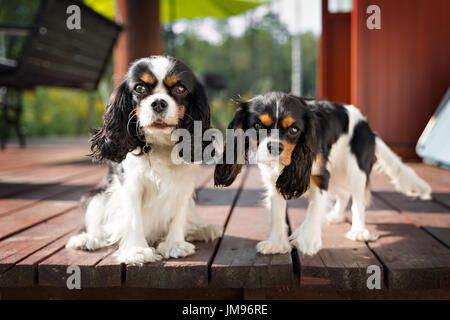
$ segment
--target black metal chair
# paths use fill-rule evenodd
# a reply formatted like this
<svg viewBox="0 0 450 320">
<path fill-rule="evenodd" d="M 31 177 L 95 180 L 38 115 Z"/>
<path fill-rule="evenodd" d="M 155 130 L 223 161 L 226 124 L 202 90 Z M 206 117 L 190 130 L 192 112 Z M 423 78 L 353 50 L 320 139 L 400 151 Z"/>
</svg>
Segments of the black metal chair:
<svg viewBox="0 0 450 320">
<path fill-rule="evenodd" d="M 0 107 L 3 124 L 0 133 L 1 147 L 5 148 L 8 126 L 15 128 L 21 145 L 25 146 L 25 139 L 20 130 L 20 115 L 22 110 L 21 93 L 23 89 L 32 89 L 37 86 L 56 86 L 92 90 L 96 88 L 105 70 L 114 45 L 121 30 L 121 26 L 106 18 L 84 5 L 81 1 L 59 0 L 41 0 L 36 8 L 31 26 L 18 23 L 0 23 L 0 37 L 3 37 L 3 50 L 0 50 L 0 86 L 4 86 L 0 96 Z M 68 7 L 74 4 L 80 8 L 81 28 L 71 30 L 67 27 L 66 22 L 70 15 L 66 12 Z"/>
</svg>

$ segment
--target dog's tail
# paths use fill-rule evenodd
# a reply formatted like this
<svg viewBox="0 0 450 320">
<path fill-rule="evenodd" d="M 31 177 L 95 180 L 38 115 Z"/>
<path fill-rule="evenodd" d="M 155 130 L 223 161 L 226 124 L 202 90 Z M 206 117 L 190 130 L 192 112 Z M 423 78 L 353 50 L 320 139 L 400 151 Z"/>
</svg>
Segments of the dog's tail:
<svg viewBox="0 0 450 320">
<path fill-rule="evenodd" d="M 403 163 L 399 157 L 395 154 L 390 149 L 379 137 L 376 137 L 376 142 L 375 153 L 379 164 L 381 168 L 391 179 L 391 183 L 394 185 L 396 190 L 410 197 L 418 197 L 424 200 L 431 199 L 431 187 L 424 180 L 419 177 L 413 169 Z"/>
</svg>

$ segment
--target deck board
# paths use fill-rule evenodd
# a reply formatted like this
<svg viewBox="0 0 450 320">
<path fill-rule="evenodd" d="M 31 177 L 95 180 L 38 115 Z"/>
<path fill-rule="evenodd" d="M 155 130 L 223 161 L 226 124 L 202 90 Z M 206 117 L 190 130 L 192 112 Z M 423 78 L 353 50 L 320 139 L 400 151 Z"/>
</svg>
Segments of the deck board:
<svg viewBox="0 0 450 320">
<path fill-rule="evenodd" d="M 371 275 L 366 272 L 370 265 L 375 265 L 379 267 L 382 272 L 383 265 L 370 250 L 365 243 L 352 241 L 344 237 L 346 232 L 350 229 L 350 224 L 346 222 L 341 224 L 329 225 L 324 225 L 322 231 L 322 249 L 314 256 L 303 255 L 298 249 L 295 256 L 300 266 L 300 286 L 307 288 L 331 288 L 345 290 L 356 290 L 367 289 L 367 278 Z M 298 228 L 306 217 L 307 200 L 301 197 L 300 199 L 289 201 L 288 206 L 288 214 L 291 230 L 293 231 Z M 380 282 L 383 284 L 383 277 Z"/>
<path fill-rule="evenodd" d="M 374 173 L 371 178 L 373 189 L 373 205 L 367 212 L 368 229 L 381 235 L 378 241 L 371 243 L 354 242 L 344 238 L 344 233 L 350 228 L 351 214 L 347 211 L 347 222 L 337 225 L 325 225 L 323 231 L 323 248 L 314 258 L 300 254 L 263 256 L 256 252 L 256 243 L 267 238 L 270 228 L 270 214 L 260 205 L 262 185 L 257 169 L 253 167 L 239 176 L 232 188 L 214 189 L 212 181 L 214 167 L 203 167 L 197 182 L 197 210 L 206 222 L 226 226 L 224 237 L 212 243 L 196 243 L 197 253 L 184 259 L 171 259 L 141 267 L 120 265 L 116 260 L 113 247 L 94 252 L 65 249 L 67 239 L 77 231 L 84 215 L 78 207 L 79 196 L 102 180 L 106 168 L 91 165 L 86 155 L 89 151 L 85 141 L 68 139 L 49 143 L 32 144 L 26 149 L 11 148 L 0 152 L 0 289 L 6 287 L 64 288 L 68 277 L 67 266 L 79 265 L 82 273 L 81 288 L 125 288 L 140 290 L 155 288 L 217 289 L 230 288 L 299 288 L 345 290 L 366 290 L 367 266 L 376 264 L 383 269 L 385 290 L 416 290 L 431 289 L 448 290 L 450 286 L 450 171 L 423 164 L 410 164 L 433 188 L 433 200 L 427 201 L 410 199 L 395 192 L 385 176 Z M 306 199 L 299 199 L 288 202 L 288 219 L 291 230 L 299 226 L 305 217 Z"/>
<path fill-rule="evenodd" d="M 178 259 L 171 259 L 141 266 L 127 266 L 126 273 L 126 285 L 132 287 L 167 288 L 186 288 L 205 287 L 208 285 L 209 271 L 209 267 L 219 242 L 218 238 L 215 242 L 208 243 L 194 242 L 196 249 L 195 255 Z M 237 179 L 230 188 L 223 190 L 214 189 L 211 175 L 209 175 L 205 186 L 197 192 L 197 213 L 203 218 L 206 223 L 219 225 L 224 227 L 232 208 L 233 203 L 238 194 L 239 189 L 242 184 L 244 175 Z M 208 167 L 200 175 L 199 181 L 204 181 L 204 177 L 208 171 L 212 174 L 214 168 Z"/>
<path fill-rule="evenodd" d="M 79 200 L 83 194 L 99 182 L 104 171 L 103 169 L 96 169 L 102 171 L 101 173 L 95 173 L 84 178 L 85 185 L 76 186 L 69 191 L 55 195 L 51 200 L 46 200 L 38 201 L 34 206 L 28 206 L 14 212 L 0 216 L 0 240 L 10 235 L 30 227 L 39 223 L 68 211 L 79 206 Z"/>
<path fill-rule="evenodd" d="M 385 275 L 388 288 L 397 290 L 450 289 L 450 254 L 449 249 L 426 232 L 412 223 L 407 217 L 388 207 L 382 202 L 375 198 L 372 210 L 368 211 L 366 217 L 367 227 L 370 232 L 381 235 L 377 241 L 368 243 L 369 247 L 383 263 L 385 268 Z"/>
<path fill-rule="evenodd" d="M 439 183 L 443 183 L 449 180 L 444 177 L 450 176 L 449 172 L 443 169 L 435 168 L 430 168 L 426 166 L 421 167 L 417 166 L 412 166 L 429 182 L 433 189 L 432 200 L 427 200 L 413 199 L 395 191 L 394 187 L 389 183 L 387 177 L 372 174 L 371 180 L 371 184 L 374 196 L 380 199 L 394 209 L 401 213 L 414 224 L 424 229 L 440 241 L 450 248 L 450 207 L 447 207 L 435 199 L 437 190 L 446 190 L 446 187 Z M 441 181 L 437 184 L 437 180 Z M 423 168 L 421 171 L 419 168 Z M 448 196 L 447 192 L 445 195 Z"/>
<path fill-rule="evenodd" d="M 15 195 L 4 198 L 0 198 L 0 216 L 5 215 L 17 210 L 34 205 L 43 200 L 53 200 L 58 196 L 65 194 L 70 194 L 70 192 L 75 190 L 80 187 L 86 187 L 90 188 L 96 184 L 97 182 L 101 180 L 105 173 L 105 169 L 101 168 L 96 168 L 94 167 L 87 171 L 83 171 L 83 173 L 73 175 L 68 179 L 52 184 L 42 184 L 35 188 Z"/>
<path fill-rule="evenodd" d="M 241 288 L 260 288 L 289 286 L 294 284 L 293 264 L 291 254 L 275 255 L 262 255 L 256 252 L 256 245 L 259 241 L 268 239 L 270 231 L 270 216 L 267 210 L 261 207 L 260 202 L 262 198 L 262 181 L 256 168 L 251 168 L 241 193 L 237 201 L 228 224 L 211 268 L 211 286 L 216 287 Z"/>
</svg>

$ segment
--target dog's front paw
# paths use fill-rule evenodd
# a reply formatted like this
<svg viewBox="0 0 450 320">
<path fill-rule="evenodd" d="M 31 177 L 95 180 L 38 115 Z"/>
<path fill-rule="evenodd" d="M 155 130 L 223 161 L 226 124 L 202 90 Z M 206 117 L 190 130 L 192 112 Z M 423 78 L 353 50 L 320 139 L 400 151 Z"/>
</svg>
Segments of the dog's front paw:
<svg viewBox="0 0 450 320">
<path fill-rule="evenodd" d="M 66 245 L 66 248 L 72 248 L 82 250 L 87 250 L 92 251 L 106 246 L 106 243 L 95 237 L 87 233 L 80 233 L 70 238 Z"/>
<path fill-rule="evenodd" d="M 283 254 L 288 253 L 291 251 L 291 247 L 287 239 L 284 241 L 277 241 L 267 240 L 261 241 L 257 244 L 256 248 L 259 253 L 264 254 Z"/>
<path fill-rule="evenodd" d="M 161 255 L 157 254 L 155 249 L 151 247 L 132 247 L 132 248 L 121 251 L 118 257 L 119 261 L 128 264 L 134 264 L 141 265 L 145 263 L 155 262 L 162 259 Z"/>
<path fill-rule="evenodd" d="M 199 228 L 193 232 L 187 235 L 186 240 L 189 241 L 201 241 L 206 242 L 213 241 L 221 236 L 223 231 L 223 227 L 222 226 L 210 224 L 203 227 Z"/>
<path fill-rule="evenodd" d="M 314 230 L 310 228 L 306 228 L 303 225 L 297 229 L 289 238 L 291 244 L 299 249 L 303 254 L 308 255 L 313 255 L 317 253 L 322 247 L 322 243 L 320 230 Z"/>
<path fill-rule="evenodd" d="M 182 241 L 184 242 L 168 242 L 164 241 L 159 244 L 157 248 L 157 252 L 165 258 L 167 259 L 170 258 L 174 258 L 185 257 L 191 255 L 195 253 L 195 246 L 192 244 L 188 242 Z"/>
<path fill-rule="evenodd" d="M 369 242 L 376 241 L 379 237 L 379 235 L 372 234 L 366 229 L 362 230 L 358 229 L 352 229 L 345 234 L 346 238 L 347 238 L 354 241 L 358 241 Z"/>
</svg>

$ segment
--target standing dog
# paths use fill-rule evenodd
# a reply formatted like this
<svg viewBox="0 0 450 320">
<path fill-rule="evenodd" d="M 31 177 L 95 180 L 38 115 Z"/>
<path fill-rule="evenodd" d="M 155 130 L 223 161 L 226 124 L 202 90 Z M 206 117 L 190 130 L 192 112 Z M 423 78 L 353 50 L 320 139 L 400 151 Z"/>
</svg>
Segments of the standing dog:
<svg viewBox="0 0 450 320">
<path fill-rule="evenodd" d="M 325 213 L 331 201 L 335 201 L 334 206 L 325 217 L 331 223 L 339 223 L 345 219 L 344 211 L 351 196 L 352 226 L 346 237 L 353 240 L 364 241 L 373 241 L 378 238 L 367 230 L 365 224 L 365 209 L 370 200 L 369 177 L 375 160 L 391 179 L 397 190 L 409 196 L 430 199 L 431 187 L 416 175 L 414 171 L 403 163 L 370 128 L 366 120 L 356 107 L 319 100 L 309 100 L 282 93 L 267 93 L 239 103 L 237 110 L 229 128 L 247 130 L 251 128 L 258 130 L 267 129 L 269 133 L 265 139 L 257 138 L 257 160 L 268 195 L 267 201 L 272 217 L 272 226 L 269 239 L 258 243 L 257 251 L 264 254 L 288 253 L 293 245 L 300 249 L 304 254 L 312 255 L 322 248 L 321 228 Z M 299 197 L 307 191 L 309 198 L 306 220 L 288 239 L 286 220 L 286 200 Z M 217 164 L 215 171 L 215 186 L 227 186 L 232 183 L 241 170 L 242 164 Z M 274 129 L 279 129 L 276 139 L 270 132 Z M 250 142 L 245 142 L 246 158 Z"/>
<path fill-rule="evenodd" d="M 187 256 L 195 252 L 195 246 L 187 241 L 201 240 L 208 241 L 217 238 L 221 233 L 221 228 L 213 225 L 205 225 L 195 211 L 194 192 L 196 178 L 200 165 L 190 163 L 174 164 L 171 157 L 172 150 L 177 143 L 177 139 L 171 139 L 174 128 L 183 128 L 193 133 L 194 121 L 201 121 L 203 131 L 210 127 L 210 111 L 205 92 L 193 73 L 185 64 L 171 57 L 163 56 L 153 56 L 138 60 L 132 64 L 122 82 L 112 95 L 105 111 L 102 127 L 95 131 L 90 141 L 93 158 L 97 160 L 111 160 L 106 187 L 98 190 L 88 197 L 85 220 L 85 232 L 72 237 L 66 246 L 79 249 L 93 250 L 114 244 L 118 245 L 118 257 L 121 262 L 140 264 L 170 257 L 174 258 Z M 158 244 L 156 250 L 148 244 Z"/>
</svg>

